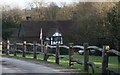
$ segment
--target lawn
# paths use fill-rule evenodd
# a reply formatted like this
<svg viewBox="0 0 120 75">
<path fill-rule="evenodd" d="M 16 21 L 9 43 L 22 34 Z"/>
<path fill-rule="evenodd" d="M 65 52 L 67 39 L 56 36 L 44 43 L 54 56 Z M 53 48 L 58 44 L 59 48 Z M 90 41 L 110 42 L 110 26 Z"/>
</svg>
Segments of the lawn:
<svg viewBox="0 0 120 75">
<path fill-rule="evenodd" d="M 60 64 L 58 65 L 65 68 L 74 69 L 80 72 L 84 72 L 83 69 L 83 65 L 82 65 L 75 63 L 74 62 L 73 68 L 70 68 L 69 65 L 69 61 L 65 59 L 60 59 Z M 117 56 L 110 56 L 109 59 L 109 67 L 114 68 L 119 68 L 120 64 L 118 64 Z M 102 58 L 101 56 L 95 56 L 91 55 L 90 57 L 89 55 L 89 60 L 95 63 L 96 65 L 101 66 Z M 79 60 L 82 61 L 83 61 L 83 57 L 84 59 L 83 55 L 74 55 L 74 58 Z M 49 57 L 48 61 L 47 62 L 47 63 L 51 63 L 51 64 L 55 63 L 55 57 Z M 41 62 L 42 60 L 43 62 L 43 56 L 39 54 L 37 56 L 37 60 Z M 33 54 L 27 54 L 26 57 L 27 59 L 31 59 L 32 61 L 33 57 Z M 99 68 L 94 68 L 96 74 L 97 73 L 101 73 L 101 69 Z M 21 58 L 22 56 L 22 54 L 18 53 L 17 54 L 17 58 Z M 89 69 L 89 73 L 92 73 L 92 70 L 90 66 Z M 12 54 L 10 54 L 10 56 L 15 56 Z M 64 56 L 68 57 L 68 55 L 66 55 Z M 5 56 L 4 53 L 3 56 Z"/>
</svg>

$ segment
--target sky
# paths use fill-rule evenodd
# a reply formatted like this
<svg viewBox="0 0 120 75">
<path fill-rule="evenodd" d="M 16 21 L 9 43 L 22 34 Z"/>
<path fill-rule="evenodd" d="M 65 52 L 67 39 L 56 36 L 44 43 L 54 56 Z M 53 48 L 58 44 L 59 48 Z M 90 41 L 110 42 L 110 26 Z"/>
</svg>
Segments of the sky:
<svg viewBox="0 0 120 75">
<path fill-rule="evenodd" d="M 27 3 L 33 1 L 31 0 L 0 0 L 0 5 L 9 5 L 13 7 L 16 7 L 17 6 L 21 8 L 26 8 L 27 7 Z M 98 1 L 102 2 L 101 1 L 105 2 L 109 1 L 107 2 L 112 1 L 120 1 L 120 0 L 44 0 L 47 2 L 56 2 L 59 6 L 60 2 L 66 2 L 67 4 L 78 1 L 85 2 L 97 2 L 95 1 L 100 2 Z"/>
<path fill-rule="evenodd" d="M 28 5 L 26 4 L 32 1 L 33 0 L 0 0 L 0 4 L 3 5 L 9 5 L 13 7 L 16 7 L 17 6 L 21 8 L 24 8 Z M 72 0 L 44 0 L 47 2 L 54 2 L 58 4 L 61 2 L 66 2 L 68 4 L 72 2 Z"/>
</svg>

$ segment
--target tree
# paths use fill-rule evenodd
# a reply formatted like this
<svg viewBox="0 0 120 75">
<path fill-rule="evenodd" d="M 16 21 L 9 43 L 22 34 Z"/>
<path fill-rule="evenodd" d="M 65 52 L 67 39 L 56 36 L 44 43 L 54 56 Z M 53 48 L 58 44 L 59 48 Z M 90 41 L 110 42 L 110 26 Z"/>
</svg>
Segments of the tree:
<svg viewBox="0 0 120 75">
<path fill-rule="evenodd" d="M 72 40 L 73 40 L 77 43 L 89 42 L 90 43 L 94 45 L 98 45 L 96 44 L 98 39 L 98 38 L 103 37 L 104 32 L 107 31 L 105 34 L 107 35 L 104 37 L 110 36 L 106 33 L 108 33 L 108 27 L 106 26 L 109 26 L 105 24 L 106 17 L 105 17 L 107 13 L 113 6 L 113 4 L 111 3 L 95 3 L 81 2 L 76 4 L 75 4 L 73 8 L 73 11 L 77 13 L 76 16 L 77 14 L 77 18 L 74 22 L 76 23 L 74 23 L 74 27 L 71 27 L 73 31 L 72 30 L 72 34 L 74 34 L 74 36 L 71 36 Z"/>
<path fill-rule="evenodd" d="M 111 32 L 114 37 L 115 38 L 120 41 L 120 36 L 119 32 L 120 28 L 119 30 L 120 26 L 120 16 L 119 18 L 120 14 L 120 1 L 118 4 L 117 3 L 115 7 L 113 7 L 113 8 L 109 13 L 108 11 L 108 16 L 107 14 L 109 24 L 111 25 Z"/>
<path fill-rule="evenodd" d="M 32 0 L 32 2 L 28 3 L 28 5 L 29 9 L 25 9 L 26 13 L 27 16 L 31 16 L 33 20 L 44 20 L 45 18 L 46 7 L 44 7 L 48 4 L 44 2 L 46 1 L 44 0 Z"/>
<path fill-rule="evenodd" d="M 17 28 L 19 27 L 21 19 L 20 12 L 19 14 L 20 10 L 18 8 L 10 9 L 7 8 L 3 10 L 2 15 L 2 38 L 5 40 L 9 39 L 10 37 L 16 29 Z"/>
<path fill-rule="evenodd" d="M 120 2 L 118 2 L 115 7 L 114 6 L 112 10 L 109 11 L 111 12 L 108 12 L 107 19 L 108 17 L 108 21 L 111 27 L 111 31 L 110 29 L 111 34 L 114 39 L 114 45 L 119 52 L 120 52 L 120 45 L 119 47 L 120 43 L 120 32 L 119 34 L 120 30 Z M 120 64 L 120 57 L 118 57 L 119 62 Z"/>
<path fill-rule="evenodd" d="M 59 10 L 59 8 L 57 4 L 53 2 L 51 2 L 48 7 L 48 12 L 46 12 L 46 14 L 49 20 L 57 20 L 57 14 Z"/>
</svg>

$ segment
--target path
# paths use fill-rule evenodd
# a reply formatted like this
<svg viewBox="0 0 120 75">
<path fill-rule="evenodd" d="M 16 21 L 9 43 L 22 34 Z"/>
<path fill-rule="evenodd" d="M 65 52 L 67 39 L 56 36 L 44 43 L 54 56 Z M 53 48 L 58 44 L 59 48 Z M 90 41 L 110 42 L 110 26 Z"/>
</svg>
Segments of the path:
<svg viewBox="0 0 120 75">
<path fill-rule="evenodd" d="M 0 59 L 2 59 L 2 68 L 3 66 L 2 71 L 4 73 L 64 73 L 60 71 L 62 70 L 56 69 L 42 65 L 38 64 L 36 64 L 26 61 L 16 59 L 12 58 L 3 57 L 1 58 Z"/>
</svg>

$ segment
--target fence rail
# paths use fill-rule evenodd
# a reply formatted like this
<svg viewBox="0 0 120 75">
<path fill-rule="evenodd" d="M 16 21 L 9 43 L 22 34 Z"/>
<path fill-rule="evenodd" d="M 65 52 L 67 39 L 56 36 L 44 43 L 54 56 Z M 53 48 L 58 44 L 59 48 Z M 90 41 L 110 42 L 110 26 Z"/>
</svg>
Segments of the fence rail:
<svg viewBox="0 0 120 75">
<path fill-rule="evenodd" d="M 74 64 L 75 63 L 83 65 L 84 69 L 84 71 L 89 72 L 89 65 L 92 69 L 92 70 L 94 74 L 94 70 L 95 66 L 97 68 L 101 68 L 102 72 L 102 74 L 107 74 L 111 72 L 113 72 L 117 74 L 120 74 L 120 72 L 116 72 L 116 71 L 117 70 L 108 68 L 108 62 L 109 64 L 108 60 L 109 56 L 108 53 L 113 53 L 117 55 L 118 56 L 120 56 L 120 52 L 116 51 L 118 50 L 112 49 L 110 51 L 109 46 L 105 45 L 102 47 L 104 48 L 102 48 L 95 46 L 89 46 L 89 44 L 88 43 L 84 43 L 83 46 L 77 45 L 73 45 L 73 43 L 70 43 L 69 46 L 64 45 L 60 45 L 58 44 L 55 46 L 48 45 L 46 42 L 42 47 L 43 47 L 44 47 L 43 50 L 44 48 L 43 52 L 38 51 L 38 47 L 41 47 L 41 44 L 38 43 L 34 41 L 33 43 L 26 43 L 26 41 L 21 42 L 23 43 L 18 43 L 18 42 L 11 44 L 13 43 L 9 43 L 11 42 L 9 41 L 6 42 L 2 42 L 0 43 L 0 47 L 2 47 L 5 54 L 8 55 L 9 55 L 10 51 L 13 50 L 14 57 L 15 56 L 17 56 L 16 52 L 17 53 L 18 52 L 22 53 L 22 57 L 26 57 L 27 52 L 28 53 L 33 54 L 33 58 L 36 59 L 37 59 L 37 54 L 42 54 L 43 56 L 43 60 L 46 61 L 47 61 L 47 59 L 51 56 L 55 57 L 55 61 L 58 65 L 59 64 L 59 60 L 61 59 L 65 59 L 69 61 L 69 65 L 71 68 Z M 98 65 L 97 65 L 93 62 L 89 60 L 89 50 L 91 50 L 94 49 L 102 52 L 102 65 L 98 67 Z M 76 48 L 85 50 L 84 51 L 84 61 L 82 61 L 78 60 L 73 57 L 74 55 L 74 49 Z M 64 48 L 68 50 L 69 51 L 68 55 L 69 53 L 69 57 L 63 56 L 65 55 L 60 55 L 60 48 Z M 49 53 L 48 48 L 52 49 L 56 49 L 55 52 L 55 54 L 51 53 Z M 32 51 L 27 50 L 27 46 L 28 46 L 32 47 Z M 21 49 L 18 48 L 19 45 Z"/>
</svg>

